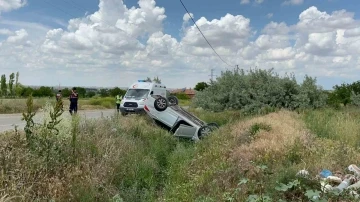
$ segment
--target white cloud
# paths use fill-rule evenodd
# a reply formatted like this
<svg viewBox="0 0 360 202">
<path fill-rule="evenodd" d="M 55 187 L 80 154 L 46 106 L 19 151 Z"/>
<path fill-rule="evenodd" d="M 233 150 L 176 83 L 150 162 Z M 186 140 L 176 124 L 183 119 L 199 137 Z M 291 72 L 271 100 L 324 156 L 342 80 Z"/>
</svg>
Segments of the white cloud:
<svg viewBox="0 0 360 202">
<path fill-rule="evenodd" d="M 11 35 L 12 33 L 13 32 L 8 29 L 0 29 L 0 35 Z"/>
<path fill-rule="evenodd" d="M 210 21 L 203 17 L 199 19 L 196 23 L 204 35 L 214 48 L 218 48 L 225 47 L 231 50 L 236 49 L 246 44 L 249 37 L 251 35 L 250 20 L 241 15 L 235 16 L 227 14 L 219 20 L 215 19 Z M 208 48 L 209 46 L 199 31 L 196 26 L 192 26 L 186 30 L 185 34 L 181 42 L 184 46 L 192 48 L 194 46 L 204 48 Z"/>
<path fill-rule="evenodd" d="M 261 4 L 265 1 L 263 0 L 253 0 L 254 4 L 257 5 Z M 241 4 L 250 4 L 250 0 L 241 0 L 240 3 Z"/>
<path fill-rule="evenodd" d="M 300 5 L 304 3 L 304 0 L 286 0 L 288 1 L 284 1 L 283 4 L 284 5 Z"/>
<path fill-rule="evenodd" d="M 186 22 L 187 22 L 192 18 L 194 18 L 194 17 L 193 13 L 185 13 L 183 17 L 183 21 Z M 191 18 L 190 17 L 191 15 Z"/>
<path fill-rule="evenodd" d="M 82 18 L 72 19 L 68 22 L 67 29 L 51 29 L 35 23 L 31 24 L 18 22 L 14 23 L 2 21 L 8 27 L 0 29 L 0 37 L 4 38 L 0 46 L 0 62 L 5 66 L 20 70 L 21 77 L 26 84 L 36 82 L 55 85 L 59 82 L 71 85 L 126 86 L 135 80 L 148 77 L 159 76 L 168 87 L 193 87 L 197 82 L 207 80 L 211 68 L 216 68 L 217 74 L 229 67 L 220 60 L 204 39 L 195 25 L 189 22 L 190 18 L 187 13 L 183 15 L 183 22 L 181 30 L 182 37 L 178 41 L 174 36 L 164 33 L 163 26 L 166 16 L 165 9 L 157 6 L 153 0 L 140 0 L 138 7 L 127 8 L 122 1 L 114 0 L 100 0 L 99 11 Z M 355 75 L 360 74 L 360 61 L 357 57 L 360 53 L 360 37 L 359 20 L 354 19 L 354 14 L 343 10 L 327 13 L 319 10 L 315 7 L 310 7 L 299 14 L 299 18 L 296 24 L 289 25 L 283 22 L 270 22 L 260 30 L 256 30 L 252 27 L 250 19 L 245 16 L 228 14 L 218 19 L 197 18 L 196 23 L 216 51 L 227 63 L 244 68 L 254 67 L 273 68 L 280 73 L 291 71 L 300 76 L 306 73 L 318 77 L 335 77 L 343 79 L 356 79 Z M 44 78 L 39 81 L 33 79 L 35 75 Z"/>
<path fill-rule="evenodd" d="M 26 5 L 27 4 L 27 0 L 1 0 L 0 3 L 0 15 L 2 11 L 3 12 L 7 12 L 18 9 Z"/>
<path fill-rule="evenodd" d="M 14 35 L 10 36 L 7 38 L 6 42 L 11 43 L 17 43 L 24 42 L 24 41 L 28 35 L 27 31 L 23 29 L 16 31 Z"/>
</svg>

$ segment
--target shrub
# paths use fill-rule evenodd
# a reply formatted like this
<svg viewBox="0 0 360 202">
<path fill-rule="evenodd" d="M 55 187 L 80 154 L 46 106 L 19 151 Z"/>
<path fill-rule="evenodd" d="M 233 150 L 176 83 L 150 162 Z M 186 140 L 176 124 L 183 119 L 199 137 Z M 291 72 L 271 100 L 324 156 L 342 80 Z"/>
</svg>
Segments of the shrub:
<svg viewBox="0 0 360 202">
<path fill-rule="evenodd" d="M 335 85 L 333 88 L 333 92 L 329 93 L 328 101 L 327 101 L 329 105 L 337 107 L 341 104 L 345 106 L 350 104 L 357 105 L 358 103 L 358 98 L 357 98 L 360 93 L 360 81 L 358 81 L 350 84 L 346 84 L 344 83 L 340 85 Z"/>
<path fill-rule="evenodd" d="M 92 97 L 94 98 L 90 98 L 89 103 L 90 105 L 94 105 L 101 106 L 107 108 L 113 108 L 115 105 L 115 99 L 111 97 L 104 97 L 106 98 L 100 97 Z"/>
<path fill-rule="evenodd" d="M 190 99 L 190 96 L 186 94 L 181 92 L 182 93 L 171 94 L 177 97 L 179 99 L 185 100 Z"/>
<path fill-rule="evenodd" d="M 352 91 L 350 99 L 351 99 L 351 103 L 356 106 L 360 106 L 360 91 L 357 95 L 354 91 Z"/>
<path fill-rule="evenodd" d="M 238 109 L 245 113 L 257 113 L 263 111 L 267 108 L 285 108 L 289 109 L 318 108 L 325 105 L 327 96 L 320 88 L 316 86 L 316 79 L 306 76 L 303 83 L 301 85 L 297 84 L 294 75 L 288 76 L 281 78 L 271 70 L 267 70 L 255 69 L 246 74 L 244 70 L 236 71 L 232 72 L 228 71 L 223 72 L 221 76 L 211 85 L 202 91 L 198 92 L 194 98 L 194 105 L 206 109 L 214 111 L 222 111 L 228 109 Z"/>
</svg>

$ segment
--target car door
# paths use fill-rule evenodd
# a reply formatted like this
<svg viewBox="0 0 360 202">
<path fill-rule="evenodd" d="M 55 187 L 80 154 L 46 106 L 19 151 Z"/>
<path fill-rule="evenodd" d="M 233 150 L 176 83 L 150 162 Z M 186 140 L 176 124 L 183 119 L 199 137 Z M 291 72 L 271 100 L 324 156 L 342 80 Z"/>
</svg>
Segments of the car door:
<svg viewBox="0 0 360 202">
<path fill-rule="evenodd" d="M 179 116 L 178 115 L 172 108 L 168 107 L 165 111 L 159 112 L 157 114 L 158 119 L 162 122 L 170 127 L 171 127 L 175 124 L 178 119 Z"/>
</svg>

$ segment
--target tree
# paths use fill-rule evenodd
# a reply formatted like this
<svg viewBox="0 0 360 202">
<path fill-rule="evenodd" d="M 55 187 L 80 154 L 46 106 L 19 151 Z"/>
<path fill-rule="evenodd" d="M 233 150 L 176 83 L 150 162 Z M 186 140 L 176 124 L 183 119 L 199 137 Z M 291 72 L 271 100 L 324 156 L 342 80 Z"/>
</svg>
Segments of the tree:
<svg viewBox="0 0 360 202">
<path fill-rule="evenodd" d="M 152 81 L 148 76 L 147 79 L 144 81 L 148 82 L 152 82 Z"/>
<path fill-rule="evenodd" d="M 15 87 L 18 87 L 19 83 L 19 72 L 17 72 L 16 75 Z"/>
<path fill-rule="evenodd" d="M 194 89 L 194 90 L 198 91 L 202 91 L 203 90 L 209 86 L 206 82 L 200 82 L 198 83 L 197 83 Z"/>
<path fill-rule="evenodd" d="M 115 97 L 115 96 L 121 94 L 119 95 L 124 96 L 126 92 L 126 91 L 121 89 L 117 87 L 116 87 L 112 89 L 111 88 L 109 92 L 110 96 Z"/>
<path fill-rule="evenodd" d="M 28 96 L 29 96 L 34 93 L 34 89 L 33 89 L 30 87 L 26 87 L 24 86 L 21 91 L 20 95 L 23 96 L 27 97 Z"/>
<path fill-rule="evenodd" d="M 1 82 L 0 86 L 1 92 L 3 96 L 7 94 L 7 87 L 6 80 L 6 76 L 4 73 L 1 77 L 1 79 L 0 84 Z"/>
<path fill-rule="evenodd" d="M 161 84 L 161 81 L 158 77 L 154 77 L 153 82 L 158 83 L 156 84 Z"/>
<path fill-rule="evenodd" d="M 343 83 L 340 85 L 336 85 L 332 88 L 334 89 L 333 92 L 329 93 L 328 99 L 327 101 L 329 105 L 336 106 L 340 104 L 342 104 L 345 106 L 353 103 L 351 97 L 354 95 L 360 94 L 360 81 L 359 81 L 348 84 Z"/>
<path fill-rule="evenodd" d="M 65 97 L 69 97 L 71 93 L 70 89 L 66 88 L 62 89 L 62 96 Z"/>
<path fill-rule="evenodd" d="M 13 95 L 14 90 L 13 87 L 15 75 L 14 73 L 11 73 L 9 77 L 9 85 L 8 83 L 9 87 L 10 95 Z"/>
<path fill-rule="evenodd" d="M 19 83 L 18 83 L 16 88 L 15 86 L 15 92 L 16 96 L 23 96 L 23 91 L 24 93 L 25 86 L 24 86 Z"/>
<path fill-rule="evenodd" d="M 86 96 L 86 89 L 81 87 L 76 87 L 79 97 L 85 98 Z"/>
<path fill-rule="evenodd" d="M 44 86 L 39 87 L 41 88 L 35 90 L 33 94 L 34 97 L 47 97 L 52 96 L 54 95 L 53 90 L 52 88 Z"/>
<path fill-rule="evenodd" d="M 100 92 L 100 96 L 103 97 L 108 97 L 110 95 L 108 89 L 101 89 Z"/>
<path fill-rule="evenodd" d="M 245 70 L 237 71 L 226 71 L 221 74 L 214 83 L 205 89 L 196 93 L 195 97 L 193 99 L 193 103 L 196 107 L 200 107 L 207 110 L 216 111 L 221 111 L 229 109 L 234 110 L 240 110 L 244 113 L 257 113 L 268 112 L 275 109 L 279 109 L 283 108 L 291 110 L 300 109 L 313 109 L 325 106 L 327 97 L 323 90 L 316 85 L 316 79 L 306 76 L 303 83 L 300 85 L 297 83 L 294 75 L 290 76 L 287 75 L 282 78 L 271 70 L 267 70 L 255 69 L 246 74 Z"/>
<path fill-rule="evenodd" d="M 19 82 L 19 72 L 16 73 L 15 86 L 15 92 L 16 96 L 20 96 L 21 94 L 21 92 L 23 88 Z"/>
<path fill-rule="evenodd" d="M 93 91 L 87 91 L 87 95 L 86 96 L 91 98 L 92 97 L 93 97 L 97 94 Z"/>
</svg>

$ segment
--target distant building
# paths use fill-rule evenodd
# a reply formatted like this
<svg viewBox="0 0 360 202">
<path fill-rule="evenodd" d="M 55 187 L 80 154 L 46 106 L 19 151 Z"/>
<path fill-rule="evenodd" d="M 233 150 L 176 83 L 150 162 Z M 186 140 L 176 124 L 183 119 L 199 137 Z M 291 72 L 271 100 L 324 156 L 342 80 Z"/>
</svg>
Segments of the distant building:
<svg viewBox="0 0 360 202">
<path fill-rule="evenodd" d="M 174 94 L 183 93 L 187 95 L 191 98 L 193 98 L 195 96 L 196 92 L 196 91 L 190 88 L 189 89 L 185 88 L 181 88 L 183 89 L 177 89 L 170 91 L 173 95 Z"/>
</svg>

